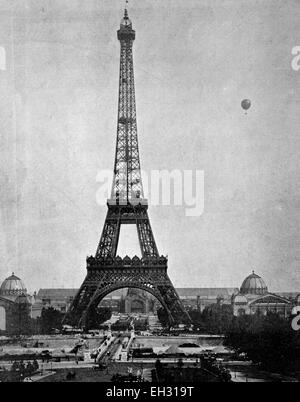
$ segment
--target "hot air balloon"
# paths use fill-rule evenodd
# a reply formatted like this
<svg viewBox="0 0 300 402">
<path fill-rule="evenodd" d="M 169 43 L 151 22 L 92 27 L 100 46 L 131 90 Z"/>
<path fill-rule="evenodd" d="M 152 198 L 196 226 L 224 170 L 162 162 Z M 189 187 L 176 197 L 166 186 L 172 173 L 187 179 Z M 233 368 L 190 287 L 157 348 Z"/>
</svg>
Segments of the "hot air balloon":
<svg viewBox="0 0 300 402">
<path fill-rule="evenodd" d="M 245 111 L 245 115 L 246 114 L 248 113 L 246 111 L 250 108 L 251 104 L 251 101 L 248 99 L 244 99 L 243 101 L 242 99 L 241 106 Z"/>
</svg>

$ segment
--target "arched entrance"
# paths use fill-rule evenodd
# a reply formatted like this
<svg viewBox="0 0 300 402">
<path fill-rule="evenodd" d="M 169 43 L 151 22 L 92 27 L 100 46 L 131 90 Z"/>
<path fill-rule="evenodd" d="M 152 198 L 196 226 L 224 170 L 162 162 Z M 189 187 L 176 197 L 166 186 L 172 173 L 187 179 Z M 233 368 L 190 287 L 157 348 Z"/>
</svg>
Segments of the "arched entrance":
<svg viewBox="0 0 300 402">
<path fill-rule="evenodd" d="M 114 285 L 115 288 L 112 292 L 111 288 L 100 292 L 90 301 L 89 305 L 82 318 L 80 325 L 83 327 L 88 328 L 90 320 L 90 316 L 94 314 L 97 309 L 106 308 L 110 308 L 113 315 L 120 314 L 124 316 L 126 315 L 130 316 L 139 315 L 143 316 L 148 315 L 152 317 L 154 313 L 153 305 L 159 305 L 164 308 L 170 318 L 170 322 L 172 322 L 172 318 L 169 310 L 163 300 L 159 300 L 159 299 L 153 290 L 145 287 Z M 115 309 L 117 302 L 119 305 L 119 311 Z M 149 310 L 151 305 L 151 311 Z"/>
<path fill-rule="evenodd" d="M 14 302 L 5 298 L 0 296 L 0 331 L 4 331 L 9 332 L 11 331 L 11 325 L 14 318 Z"/>
<path fill-rule="evenodd" d="M 6 331 L 6 311 L 4 307 L 2 306 L 0 306 L 0 331 Z"/>
<path fill-rule="evenodd" d="M 138 289 L 151 294 L 160 304 L 165 310 L 169 318 L 170 324 L 173 323 L 173 318 L 170 311 L 168 307 L 164 301 L 160 296 L 156 294 L 155 290 L 151 287 L 143 286 L 127 286 L 117 284 L 112 287 L 110 286 L 106 288 L 99 290 L 91 300 L 85 312 L 81 318 L 80 323 L 81 326 L 86 326 L 86 322 L 88 315 L 91 311 L 96 309 L 100 304 L 103 299 L 110 293 L 115 290 L 127 288 L 131 288 Z"/>
</svg>

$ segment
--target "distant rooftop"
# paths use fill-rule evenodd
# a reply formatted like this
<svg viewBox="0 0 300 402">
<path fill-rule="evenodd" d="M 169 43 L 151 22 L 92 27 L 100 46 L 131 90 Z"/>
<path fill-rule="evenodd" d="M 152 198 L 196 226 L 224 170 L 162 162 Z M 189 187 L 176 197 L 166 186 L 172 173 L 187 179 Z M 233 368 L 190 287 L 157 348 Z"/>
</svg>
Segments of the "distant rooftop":
<svg viewBox="0 0 300 402">
<path fill-rule="evenodd" d="M 40 289 L 37 294 L 37 298 L 40 299 L 57 299 L 55 300 L 62 299 L 68 299 L 71 297 L 75 297 L 76 293 L 77 293 L 78 289 L 70 288 L 43 288 L 45 289 Z"/>
<path fill-rule="evenodd" d="M 238 293 L 239 289 L 237 288 L 233 288 L 229 287 L 231 288 L 176 288 L 178 295 L 183 297 L 183 296 L 187 297 L 192 296 L 197 297 L 195 296 L 206 297 L 216 297 L 220 296 L 229 297 L 234 293 Z"/>
</svg>

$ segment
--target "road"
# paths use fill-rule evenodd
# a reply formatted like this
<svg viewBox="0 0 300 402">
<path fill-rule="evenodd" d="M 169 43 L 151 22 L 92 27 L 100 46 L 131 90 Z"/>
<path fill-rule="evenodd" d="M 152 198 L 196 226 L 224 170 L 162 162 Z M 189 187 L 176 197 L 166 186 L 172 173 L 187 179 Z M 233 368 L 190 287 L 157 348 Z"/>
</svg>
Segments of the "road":
<svg viewBox="0 0 300 402">
<path fill-rule="evenodd" d="M 125 337 L 125 335 L 121 335 L 121 336 L 115 338 L 115 340 L 111 343 L 106 351 L 101 358 L 100 361 L 107 364 L 111 362 L 118 348 L 122 342 Z"/>
</svg>

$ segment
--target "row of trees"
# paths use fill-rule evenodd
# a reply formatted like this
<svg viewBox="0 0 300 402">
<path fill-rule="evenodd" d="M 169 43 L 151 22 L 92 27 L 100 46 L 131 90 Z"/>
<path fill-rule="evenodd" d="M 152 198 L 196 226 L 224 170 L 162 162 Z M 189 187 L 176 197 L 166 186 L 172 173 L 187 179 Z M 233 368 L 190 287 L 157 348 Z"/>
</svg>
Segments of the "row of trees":
<svg viewBox="0 0 300 402">
<path fill-rule="evenodd" d="M 233 312 L 231 305 L 213 304 L 206 307 L 202 312 L 198 310 L 193 310 L 189 311 L 189 315 L 190 315 L 194 329 L 199 331 L 203 333 L 209 333 L 222 334 L 230 328 L 232 322 L 234 317 Z M 168 327 L 169 323 L 168 316 L 164 309 L 160 308 L 157 312 L 159 320 L 164 327 Z"/>
<path fill-rule="evenodd" d="M 41 316 L 34 319 L 30 318 L 30 314 L 29 309 L 25 306 L 21 306 L 16 305 L 10 320 L 10 326 L 7 331 L 12 335 L 20 335 L 43 334 L 51 334 L 55 330 L 62 331 L 62 324 L 65 314 L 53 308 L 54 307 L 43 308 L 41 312 Z M 111 318 L 111 310 L 105 307 L 101 307 L 92 311 L 89 315 L 87 323 L 88 328 L 93 329 L 99 328 L 102 323 Z"/>
<path fill-rule="evenodd" d="M 231 305 L 217 304 L 213 304 L 204 308 L 203 312 L 196 310 L 191 311 L 190 315 L 195 329 L 207 333 L 222 334 L 228 330 L 231 326 L 234 318 L 232 306 Z"/>
<path fill-rule="evenodd" d="M 248 359 L 259 364 L 266 369 L 289 373 L 293 370 L 300 370 L 300 333 L 292 329 L 290 320 L 282 318 L 274 313 L 270 313 L 265 316 L 253 315 L 251 316 L 247 315 L 234 318 L 230 327 L 225 333 L 225 340 L 224 344 L 238 353 L 244 353 Z"/>
<path fill-rule="evenodd" d="M 54 329 L 62 330 L 62 321 L 64 317 L 63 313 L 57 310 L 52 307 L 42 309 L 40 317 L 34 319 L 30 317 L 29 309 L 21 308 L 17 305 L 13 307 L 17 310 L 10 316 L 8 332 L 11 335 L 20 335 L 43 334 L 49 334 L 53 332 L 53 328 Z"/>
<path fill-rule="evenodd" d="M 22 360 L 21 362 L 17 361 L 14 362 L 11 367 L 10 370 L 5 369 L 0 372 L 0 381 L 3 382 L 19 382 L 23 381 L 25 377 L 30 377 L 36 373 L 37 373 L 39 369 L 39 365 L 37 361 L 38 360 L 33 360 L 33 362 L 29 361 L 26 365 Z"/>
</svg>

